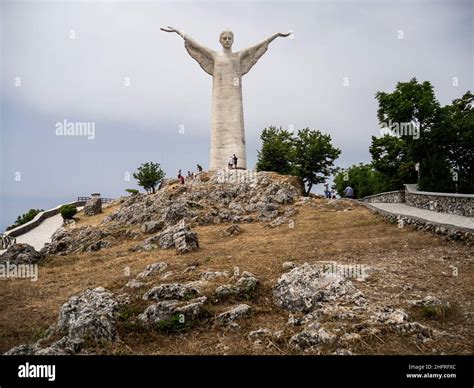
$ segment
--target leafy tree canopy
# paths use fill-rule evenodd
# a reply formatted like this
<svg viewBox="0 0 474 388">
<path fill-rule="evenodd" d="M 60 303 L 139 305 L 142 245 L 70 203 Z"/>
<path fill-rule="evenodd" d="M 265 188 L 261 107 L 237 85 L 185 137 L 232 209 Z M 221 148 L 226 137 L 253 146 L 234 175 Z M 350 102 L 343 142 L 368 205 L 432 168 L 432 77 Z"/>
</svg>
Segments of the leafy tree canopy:
<svg viewBox="0 0 474 388">
<path fill-rule="evenodd" d="M 151 162 L 146 162 L 141 165 L 133 175 L 134 178 L 138 181 L 138 185 L 142 187 L 149 193 L 155 193 L 156 186 L 162 182 L 166 173 L 161 169 L 160 164 Z"/>
</svg>

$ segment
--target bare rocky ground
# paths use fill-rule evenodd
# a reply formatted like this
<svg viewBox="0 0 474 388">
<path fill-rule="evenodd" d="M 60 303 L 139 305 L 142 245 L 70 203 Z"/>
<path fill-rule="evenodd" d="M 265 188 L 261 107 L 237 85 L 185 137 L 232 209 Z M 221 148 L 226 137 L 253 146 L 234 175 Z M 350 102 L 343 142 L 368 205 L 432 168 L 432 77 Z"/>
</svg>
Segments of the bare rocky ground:
<svg viewBox="0 0 474 388">
<path fill-rule="evenodd" d="M 293 178 L 259 172 L 255 181 L 222 183 L 216 175 L 204 174 L 191 186 L 169 181 L 156 195 L 139 195 L 120 199 L 98 216 L 86 217 L 81 213 L 75 224 L 59 230 L 51 243 L 39 255 L 26 246 L 8 252 L 8 260 L 41 263 L 37 283 L 24 279 L 7 279 L 0 282 L 0 351 L 10 354 L 439 354 L 473 354 L 473 248 L 467 243 L 454 241 L 409 227 L 399 228 L 353 202 L 300 197 L 298 183 Z"/>
</svg>

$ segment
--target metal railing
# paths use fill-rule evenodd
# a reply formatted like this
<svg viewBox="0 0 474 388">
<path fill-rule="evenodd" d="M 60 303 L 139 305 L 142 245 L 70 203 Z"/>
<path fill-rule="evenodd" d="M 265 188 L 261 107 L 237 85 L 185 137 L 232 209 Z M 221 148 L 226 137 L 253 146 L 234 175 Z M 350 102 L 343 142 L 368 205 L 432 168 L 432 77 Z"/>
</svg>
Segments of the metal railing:
<svg viewBox="0 0 474 388">
<path fill-rule="evenodd" d="M 8 249 L 8 248 L 16 243 L 16 239 L 15 238 L 5 234 L 0 233 L 0 249 Z"/>
<path fill-rule="evenodd" d="M 92 198 L 90 197 L 77 197 L 77 202 L 86 202 Z M 110 198 L 101 198 L 102 203 L 108 203 L 114 201 L 114 199 Z"/>
</svg>

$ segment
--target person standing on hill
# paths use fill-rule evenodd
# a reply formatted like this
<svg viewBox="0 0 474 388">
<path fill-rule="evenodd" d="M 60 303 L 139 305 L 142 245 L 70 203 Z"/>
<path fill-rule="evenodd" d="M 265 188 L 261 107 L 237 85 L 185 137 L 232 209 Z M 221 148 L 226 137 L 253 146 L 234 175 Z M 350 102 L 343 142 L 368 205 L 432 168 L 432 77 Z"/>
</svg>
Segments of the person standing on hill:
<svg viewBox="0 0 474 388">
<path fill-rule="evenodd" d="M 233 155 L 233 165 L 234 169 L 237 169 L 237 165 L 238 159 L 236 155 L 234 153 Z"/>
<path fill-rule="evenodd" d="M 228 163 L 228 169 L 232 169 L 233 167 L 233 157 L 231 156 L 229 156 Z"/>
<path fill-rule="evenodd" d="M 181 172 L 181 169 L 179 169 L 178 172 L 177 177 L 180 183 L 183 184 L 184 184 L 184 177 Z"/>
<path fill-rule="evenodd" d="M 353 187 L 347 186 L 344 191 L 344 196 L 347 198 L 353 198 L 354 196 L 354 192 L 352 188 Z"/>
<path fill-rule="evenodd" d="M 325 198 L 329 199 L 330 198 L 330 194 L 329 185 L 330 184 L 326 183 L 324 185 L 324 192 Z"/>
</svg>

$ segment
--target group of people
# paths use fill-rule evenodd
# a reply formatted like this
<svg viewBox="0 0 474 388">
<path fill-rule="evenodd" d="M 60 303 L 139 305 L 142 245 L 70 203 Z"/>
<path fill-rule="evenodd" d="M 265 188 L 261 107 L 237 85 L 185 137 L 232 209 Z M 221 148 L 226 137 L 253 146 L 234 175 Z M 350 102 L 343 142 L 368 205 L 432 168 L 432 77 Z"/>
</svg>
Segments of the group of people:
<svg viewBox="0 0 474 388">
<path fill-rule="evenodd" d="M 324 194 L 325 198 L 330 199 L 336 199 L 336 191 L 334 187 L 330 190 L 329 188 L 329 184 L 325 182 L 324 187 Z M 354 196 L 354 192 L 353 188 L 348 185 L 344 190 L 343 195 L 347 198 L 353 198 Z"/>
<path fill-rule="evenodd" d="M 234 153 L 233 155 L 229 157 L 228 162 L 228 169 L 237 169 L 237 165 L 238 159 L 236 155 Z"/>
<path fill-rule="evenodd" d="M 324 185 L 324 194 L 325 198 L 330 199 L 336 199 L 336 192 L 335 188 L 329 189 L 329 185 L 330 184 L 326 183 Z"/>
<path fill-rule="evenodd" d="M 194 180 L 197 174 L 201 173 L 203 170 L 202 165 L 201 167 L 198 163 L 197 166 L 197 173 L 193 171 L 194 172 L 188 171 L 187 174 L 186 179 L 190 180 Z M 177 178 L 181 184 L 184 184 L 185 182 L 185 178 L 182 174 L 182 173 L 181 169 L 179 169 L 177 174 Z"/>
</svg>

